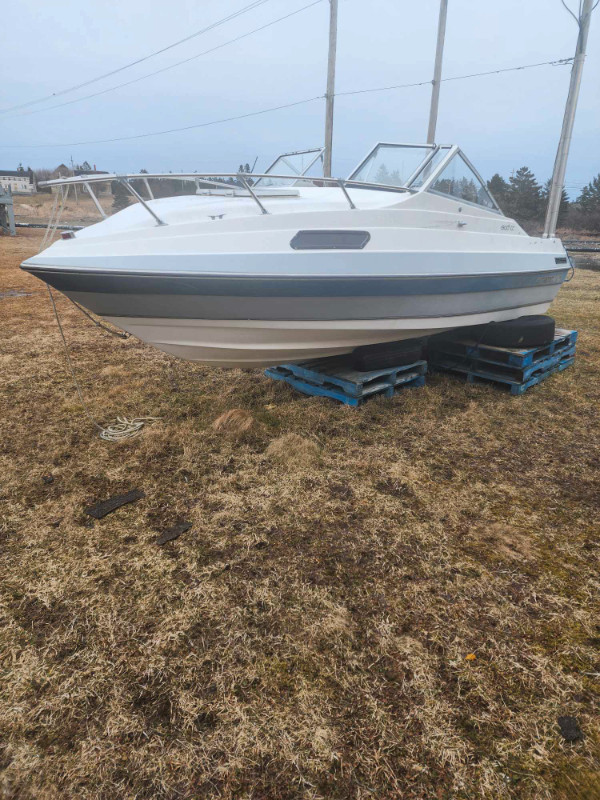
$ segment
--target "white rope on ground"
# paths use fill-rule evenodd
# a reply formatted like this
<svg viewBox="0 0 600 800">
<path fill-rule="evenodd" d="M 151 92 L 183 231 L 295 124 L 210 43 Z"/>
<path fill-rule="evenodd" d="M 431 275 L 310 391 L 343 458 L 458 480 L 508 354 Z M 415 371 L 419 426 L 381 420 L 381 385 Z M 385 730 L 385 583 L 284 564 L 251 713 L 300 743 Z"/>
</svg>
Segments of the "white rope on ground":
<svg viewBox="0 0 600 800">
<path fill-rule="evenodd" d="M 155 421 L 160 418 L 152 417 L 139 417 L 130 420 L 124 417 L 118 417 L 112 422 L 105 426 L 101 425 L 90 412 L 84 399 L 79 382 L 76 376 L 65 335 L 56 304 L 50 285 L 46 283 L 47 288 L 54 314 L 60 333 L 68 366 L 84 413 L 99 432 L 100 438 L 106 441 L 117 442 L 138 436 L 147 422 Z M 65 193 L 61 187 L 61 203 L 57 213 L 58 199 L 58 192 L 56 195 L 49 221 L 48 227 L 43 238 L 39 253 L 43 250 L 48 242 L 52 240 L 58 226 L 70 187 L 68 185 Z"/>
</svg>

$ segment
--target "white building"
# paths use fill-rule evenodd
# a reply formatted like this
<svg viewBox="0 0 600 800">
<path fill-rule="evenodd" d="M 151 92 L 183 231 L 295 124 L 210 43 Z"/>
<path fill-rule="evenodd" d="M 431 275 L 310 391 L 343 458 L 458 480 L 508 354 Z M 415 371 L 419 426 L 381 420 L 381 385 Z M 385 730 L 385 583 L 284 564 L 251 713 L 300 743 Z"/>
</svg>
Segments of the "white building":
<svg viewBox="0 0 600 800">
<path fill-rule="evenodd" d="M 32 194 L 36 193 L 36 186 L 34 176 L 32 170 L 26 170 L 22 167 L 16 170 L 5 170 L 0 168 L 0 186 L 6 190 L 10 189 L 13 194 Z"/>
</svg>

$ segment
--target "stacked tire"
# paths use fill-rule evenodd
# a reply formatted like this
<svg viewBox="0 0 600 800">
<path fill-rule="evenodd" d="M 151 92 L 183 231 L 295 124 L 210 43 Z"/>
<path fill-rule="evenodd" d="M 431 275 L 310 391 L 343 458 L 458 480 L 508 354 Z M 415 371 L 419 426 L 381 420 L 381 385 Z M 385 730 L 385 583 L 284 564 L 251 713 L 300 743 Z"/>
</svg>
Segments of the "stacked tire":
<svg viewBox="0 0 600 800">
<path fill-rule="evenodd" d="M 553 341 L 555 334 L 555 322 L 553 318 L 543 315 L 530 315 L 507 321 L 490 323 L 487 325 L 478 327 L 479 335 L 474 334 L 479 343 L 494 346 L 512 348 L 529 348 L 543 346 Z"/>
<path fill-rule="evenodd" d="M 555 334 L 555 320 L 547 315 L 528 315 L 512 320 L 490 323 L 465 329 L 461 329 L 460 333 L 476 340 L 478 344 L 483 344 L 492 346 L 523 349 L 543 346 L 553 341 Z M 426 340 L 421 338 L 363 346 L 355 349 L 351 355 L 352 366 L 355 370 L 363 372 L 408 365 L 420 360 L 423 356 Z"/>
<path fill-rule="evenodd" d="M 351 355 L 353 368 L 358 371 L 365 372 L 408 365 L 420 360 L 423 354 L 424 339 L 413 339 L 401 341 L 362 346 L 355 349 Z"/>
</svg>

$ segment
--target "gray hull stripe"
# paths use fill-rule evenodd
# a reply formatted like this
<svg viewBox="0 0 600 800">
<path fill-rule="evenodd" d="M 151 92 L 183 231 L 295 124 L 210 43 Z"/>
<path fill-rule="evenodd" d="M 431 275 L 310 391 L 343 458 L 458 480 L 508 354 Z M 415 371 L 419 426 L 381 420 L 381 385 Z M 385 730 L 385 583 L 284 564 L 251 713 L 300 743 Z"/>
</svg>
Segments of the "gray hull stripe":
<svg viewBox="0 0 600 800">
<path fill-rule="evenodd" d="M 558 284 L 487 292 L 473 292 L 461 294 L 395 295 L 371 297 L 283 297 L 273 298 L 184 295 L 123 295 L 77 292 L 69 292 L 68 297 L 104 317 L 165 318 L 175 320 L 191 319 L 202 320 L 306 320 L 314 321 L 341 320 L 391 319 L 463 315 L 537 304 L 552 301 L 559 288 Z"/>
<path fill-rule="evenodd" d="M 566 269 L 530 272 L 480 275 L 409 277 L 309 277 L 305 278 L 291 277 L 209 277 L 193 276 L 179 277 L 148 275 L 124 275 L 44 268 L 28 267 L 27 271 L 61 291 L 123 295 L 185 295 L 233 297 L 356 297 L 399 296 L 438 294 L 458 294 L 557 285 L 562 283 L 567 273 Z"/>
</svg>

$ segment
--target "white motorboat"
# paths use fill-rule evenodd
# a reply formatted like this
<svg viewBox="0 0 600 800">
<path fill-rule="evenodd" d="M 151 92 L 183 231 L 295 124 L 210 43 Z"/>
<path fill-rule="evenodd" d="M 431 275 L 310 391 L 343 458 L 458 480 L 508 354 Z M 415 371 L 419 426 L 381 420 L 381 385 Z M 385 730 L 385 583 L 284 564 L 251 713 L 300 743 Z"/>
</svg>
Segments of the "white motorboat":
<svg viewBox="0 0 600 800">
<path fill-rule="evenodd" d="M 420 337 L 462 327 L 546 312 L 570 269 L 566 253 L 559 239 L 530 237 L 515 221 L 504 216 L 479 174 L 457 146 L 377 144 L 345 181 L 309 175 L 320 152 L 300 154 L 308 169 L 297 168 L 298 154 L 283 155 L 262 176 L 190 174 L 84 176 L 47 182 L 51 185 L 85 184 L 94 199 L 93 182 L 120 180 L 140 202 L 76 233 L 69 233 L 21 266 L 91 311 L 157 348 L 178 357 L 223 367 L 261 367 L 347 353 L 358 346 Z M 196 194 L 153 200 L 149 179 L 192 179 L 198 186 Z"/>
</svg>

